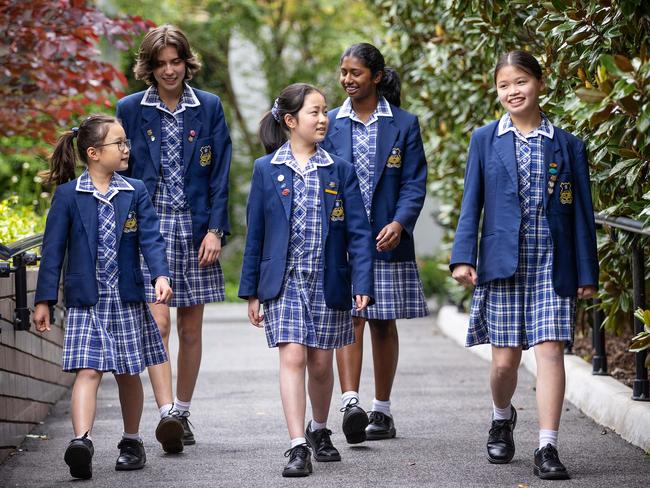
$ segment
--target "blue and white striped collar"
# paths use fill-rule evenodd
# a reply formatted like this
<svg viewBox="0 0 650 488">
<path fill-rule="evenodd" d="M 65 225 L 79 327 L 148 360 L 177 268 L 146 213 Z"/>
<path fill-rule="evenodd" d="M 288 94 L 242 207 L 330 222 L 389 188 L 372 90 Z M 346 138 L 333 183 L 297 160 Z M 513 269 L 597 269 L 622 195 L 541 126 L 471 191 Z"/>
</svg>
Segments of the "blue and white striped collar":
<svg viewBox="0 0 650 488">
<path fill-rule="evenodd" d="M 141 101 L 141 105 L 149 106 L 153 106 L 170 114 L 175 115 L 183 112 L 188 107 L 195 107 L 201 105 L 193 90 L 187 83 L 185 83 L 183 92 L 176 110 L 172 113 L 165 105 L 160 97 L 156 86 L 152 85 L 146 90 Z"/>
<path fill-rule="evenodd" d="M 539 127 L 524 136 L 519 131 L 513 124 L 509 113 L 507 111 L 499 121 L 498 130 L 497 134 L 499 137 L 508 132 L 511 131 L 518 137 L 525 141 L 526 139 L 542 135 L 550 139 L 553 139 L 554 133 L 553 125 L 549 121 L 545 114 L 541 112 L 541 122 Z"/>
<path fill-rule="evenodd" d="M 92 193 L 95 198 L 108 204 L 119 191 L 132 191 L 134 190 L 133 186 L 120 175 L 118 173 L 114 173 L 109 184 L 109 190 L 104 194 L 100 193 L 95 187 L 87 170 L 86 170 L 78 177 L 76 185 L 76 191 L 83 192 Z"/>
<path fill-rule="evenodd" d="M 291 150 L 290 144 L 289 140 L 276 151 L 270 163 L 276 165 L 285 164 L 295 171 L 301 174 L 306 174 L 317 169 L 319 167 L 324 167 L 333 164 L 333 161 L 330 155 L 317 144 L 315 154 L 310 158 L 308 163 L 304 170 L 299 167 Z"/>
<path fill-rule="evenodd" d="M 392 117 L 393 115 L 390 105 L 386 99 L 383 96 L 379 98 L 378 103 L 375 111 L 370 118 L 367 125 L 377 117 Z M 362 123 L 353 109 L 351 99 L 348 97 L 343 103 L 336 116 L 336 119 L 347 118 Z"/>
</svg>

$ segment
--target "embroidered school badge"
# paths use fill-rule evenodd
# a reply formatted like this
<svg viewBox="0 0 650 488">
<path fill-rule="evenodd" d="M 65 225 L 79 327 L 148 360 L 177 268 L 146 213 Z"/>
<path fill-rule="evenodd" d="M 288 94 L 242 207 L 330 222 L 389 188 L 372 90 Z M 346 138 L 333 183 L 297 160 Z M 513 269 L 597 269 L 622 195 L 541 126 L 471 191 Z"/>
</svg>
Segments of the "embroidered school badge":
<svg viewBox="0 0 650 488">
<path fill-rule="evenodd" d="M 399 148 L 393 148 L 387 162 L 387 167 L 392 168 L 400 168 L 402 164 L 401 151 Z"/>
<path fill-rule="evenodd" d="M 136 215 L 135 211 L 130 211 L 125 222 L 123 230 L 124 233 L 136 232 L 138 228 L 137 226 L 137 222 Z"/>
<path fill-rule="evenodd" d="M 211 146 L 207 145 L 206 146 L 202 146 L 200 149 L 200 165 L 203 166 L 207 166 L 211 164 L 212 157 L 212 153 Z"/>
<path fill-rule="evenodd" d="M 560 182 L 560 204 L 571 204 L 573 200 L 571 184 L 570 182 Z"/>
<path fill-rule="evenodd" d="M 345 217 L 343 205 L 343 200 L 341 199 L 336 199 L 335 202 L 334 207 L 332 210 L 330 218 L 332 222 L 337 221 L 343 221 Z"/>
</svg>

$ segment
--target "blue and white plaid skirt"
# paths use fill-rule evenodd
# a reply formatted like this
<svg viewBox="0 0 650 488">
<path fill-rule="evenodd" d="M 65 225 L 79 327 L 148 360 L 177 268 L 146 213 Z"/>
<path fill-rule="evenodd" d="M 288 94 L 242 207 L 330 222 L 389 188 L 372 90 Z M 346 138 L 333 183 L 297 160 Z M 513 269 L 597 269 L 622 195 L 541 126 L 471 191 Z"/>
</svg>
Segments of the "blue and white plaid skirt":
<svg viewBox="0 0 650 488">
<path fill-rule="evenodd" d="M 282 343 L 297 343 L 309 347 L 323 349 L 331 349 L 343 347 L 354 342 L 355 338 L 350 312 L 330 309 L 326 306 L 323 290 L 323 275 L 321 270 L 314 272 L 303 272 L 287 265 L 284 282 L 278 298 L 264 302 L 264 325 L 268 346 L 275 347 Z"/>
<path fill-rule="evenodd" d="M 389 262 L 381 260 L 374 260 L 374 269 L 375 304 L 359 312 L 353 308 L 352 315 L 369 319 L 382 320 L 407 319 L 428 316 L 428 311 L 419 275 L 415 261 L 395 262 Z"/>
<path fill-rule="evenodd" d="M 194 248 L 192 238 L 192 223 L 190 209 L 176 210 L 154 198 L 154 206 L 160 220 L 160 230 L 166 242 L 166 250 L 172 282 L 173 296 L 169 307 L 186 307 L 201 304 L 225 301 L 224 276 L 219 262 L 204 268 L 199 267 L 198 251 Z M 147 301 L 151 303 L 156 302 L 155 289 L 151 286 L 146 286 L 146 293 Z M 151 282 L 150 272 L 143 258 L 142 269 L 146 285 Z"/>
<path fill-rule="evenodd" d="M 98 281 L 99 289 L 99 301 L 92 307 L 68 307 L 63 350 L 62 370 L 69 371 L 86 368 L 104 372 L 111 371 L 115 374 L 128 374 L 133 375 L 141 373 L 146 367 L 166 362 L 167 356 L 161 335 L 146 303 L 123 303 L 120 298 L 118 287 L 112 288 Z"/>
</svg>

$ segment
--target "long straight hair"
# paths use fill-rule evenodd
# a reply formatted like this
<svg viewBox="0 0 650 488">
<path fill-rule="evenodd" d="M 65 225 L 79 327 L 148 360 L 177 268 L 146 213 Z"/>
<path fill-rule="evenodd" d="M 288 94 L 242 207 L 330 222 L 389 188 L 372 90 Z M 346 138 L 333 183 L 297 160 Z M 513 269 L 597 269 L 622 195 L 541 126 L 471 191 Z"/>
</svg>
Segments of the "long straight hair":
<svg viewBox="0 0 650 488">
<path fill-rule="evenodd" d="M 398 73 L 392 68 L 385 65 L 385 61 L 383 55 L 374 45 L 367 43 L 358 43 L 347 48 L 342 55 L 340 59 L 340 64 L 345 57 L 353 57 L 361 61 L 370 70 L 373 77 L 378 73 L 382 73 L 381 79 L 377 86 L 378 95 L 384 97 L 391 104 L 399 107 L 401 103 L 401 82 Z"/>
</svg>

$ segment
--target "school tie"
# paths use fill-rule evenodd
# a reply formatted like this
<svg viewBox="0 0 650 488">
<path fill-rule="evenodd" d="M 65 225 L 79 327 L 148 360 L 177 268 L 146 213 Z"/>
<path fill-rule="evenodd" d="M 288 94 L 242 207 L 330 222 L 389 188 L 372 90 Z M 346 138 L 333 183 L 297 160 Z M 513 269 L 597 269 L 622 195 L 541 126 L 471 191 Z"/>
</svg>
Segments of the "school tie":
<svg viewBox="0 0 650 488">
<path fill-rule="evenodd" d="M 519 155 L 519 192 L 522 224 L 521 229 L 521 233 L 527 233 L 529 228 L 530 200 L 531 156 L 531 149 L 528 141 L 524 141 L 517 137 L 517 148 Z"/>
<path fill-rule="evenodd" d="M 369 133 L 367 127 L 361 123 L 355 123 L 354 132 L 355 130 L 355 168 L 366 212 L 369 218 L 372 196 L 372 186 L 370 166 L 371 162 L 369 156 Z"/>
<path fill-rule="evenodd" d="M 305 233 L 307 212 L 306 211 L 306 186 L 303 176 L 294 171 L 293 182 L 294 187 L 293 202 L 293 215 L 292 222 L 291 245 L 291 254 L 299 259 L 303 253 L 305 242 Z"/>
<path fill-rule="evenodd" d="M 163 140 L 161 150 L 167 156 L 162 158 L 162 175 L 171 199 L 171 205 L 175 210 L 180 210 L 186 208 L 186 200 L 184 192 L 184 186 L 182 160 L 182 148 L 181 129 L 175 117 L 168 113 L 162 112 L 162 121 L 167 138 Z"/>
<path fill-rule="evenodd" d="M 100 268 L 103 267 L 106 282 L 109 286 L 114 287 L 117 281 L 118 273 L 118 264 L 117 260 L 115 215 L 112 203 L 98 200 L 98 207 L 99 229 L 98 236 L 100 251 L 98 255 L 100 262 Z"/>
</svg>

